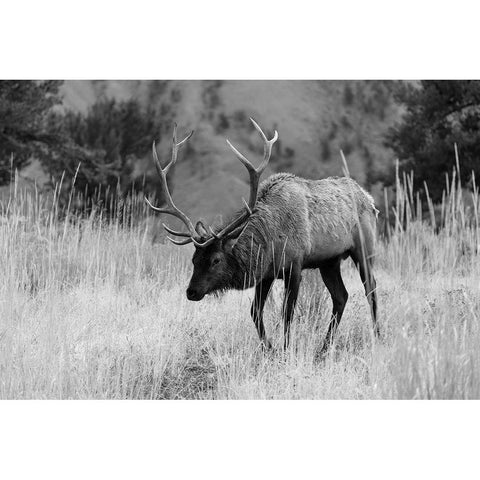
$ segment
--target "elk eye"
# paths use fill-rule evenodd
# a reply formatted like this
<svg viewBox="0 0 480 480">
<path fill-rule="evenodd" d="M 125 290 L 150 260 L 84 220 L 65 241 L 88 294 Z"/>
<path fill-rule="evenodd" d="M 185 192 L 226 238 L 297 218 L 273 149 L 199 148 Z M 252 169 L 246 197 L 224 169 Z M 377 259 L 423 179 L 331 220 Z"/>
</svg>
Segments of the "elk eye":
<svg viewBox="0 0 480 480">
<path fill-rule="evenodd" d="M 220 261 L 220 258 L 216 257 L 218 258 L 214 258 L 212 261 L 212 266 L 213 266 L 217 265 Z"/>
</svg>

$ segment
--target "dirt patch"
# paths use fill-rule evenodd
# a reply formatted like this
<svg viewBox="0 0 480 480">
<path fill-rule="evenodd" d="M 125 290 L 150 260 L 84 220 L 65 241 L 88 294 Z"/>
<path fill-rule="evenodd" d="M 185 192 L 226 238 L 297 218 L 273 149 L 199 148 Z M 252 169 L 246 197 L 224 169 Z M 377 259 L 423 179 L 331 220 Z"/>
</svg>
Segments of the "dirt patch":
<svg viewBox="0 0 480 480">
<path fill-rule="evenodd" d="M 163 377 L 160 394 L 157 398 L 162 399 L 189 399 L 212 398 L 217 385 L 217 376 L 215 366 L 207 351 L 203 348 L 198 356 L 194 357 L 187 357 L 186 363 L 180 367 L 176 366 L 175 371 L 167 370 Z"/>
</svg>

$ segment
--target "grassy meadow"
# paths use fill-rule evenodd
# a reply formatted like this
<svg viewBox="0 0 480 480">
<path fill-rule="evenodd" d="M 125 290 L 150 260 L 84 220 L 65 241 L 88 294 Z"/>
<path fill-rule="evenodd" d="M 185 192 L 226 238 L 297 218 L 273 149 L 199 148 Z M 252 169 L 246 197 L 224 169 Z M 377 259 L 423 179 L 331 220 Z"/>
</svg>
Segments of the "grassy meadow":
<svg viewBox="0 0 480 480">
<path fill-rule="evenodd" d="M 249 310 L 254 291 L 232 292 L 193 303 L 186 300 L 185 290 L 190 274 L 192 248 L 152 242 L 152 222 L 140 221 L 132 225 L 94 213 L 81 219 L 57 211 L 56 204 L 36 193 L 13 189 L 9 199 L 2 204 L 0 223 L 0 398 L 9 399 L 422 399 L 480 398 L 480 258 L 478 194 L 463 193 L 453 178 L 441 207 L 430 206 L 425 219 L 412 187 L 412 178 L 405 177 L 397 186 L 392 226 L 385 237 L 379 238 L 375 272 L 378 286 L 381 341 L 373 340 L 369 310 L 360 279 L 350 260 L 344 262 L 343 271 L 350 297 L 337 336 L 336 348 L 322 361 L 317 358 L 330 317 L 331 302 L 317 271 L 305 271 L 292 328 L 292 345 L 287 352 L 262 353 Z M 279 281 L 265 308 L 265 326 L 276 347 L 282 344 L 281 308 L 283 288 Z M 142 204 L 136 204 L 139 215 L 145 215 Z"/>
</svg>

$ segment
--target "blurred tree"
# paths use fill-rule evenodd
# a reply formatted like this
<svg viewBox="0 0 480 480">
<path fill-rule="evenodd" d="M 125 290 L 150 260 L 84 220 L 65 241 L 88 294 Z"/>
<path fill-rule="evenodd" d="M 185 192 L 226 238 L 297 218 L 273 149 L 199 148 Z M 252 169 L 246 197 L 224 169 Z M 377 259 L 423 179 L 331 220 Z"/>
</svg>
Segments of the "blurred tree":
<svg viewBox="0 0 480 480">
<path fill-rule="evenodd" d="M 157 139 L 161 130 L 159 124 L 160 120 L 150 108 L 145 109 L 135 100 L 117 102 L 110 99 L 104 99 L 94 103 L 86 115 L 69 111 L 64 114 L 50 115 L 49 120 L 61 137 L 69 139 L 68 154 L 53 154 L 43 159 L 44 166 L 56 182 L 65 174 L 64 181 L 65 190 L 69 193 L 74 177 L 76 189 L 87 193 L 87 198 L 92 196 L 104 200 L 108 192 L 122 194 L 133 185 L 135 179 L 132 174 L 136 162 L 148 153 L 153 139 Z M 135 185 L 137 189 L 143 185 Z"/>
<path fill-rule="evenodd" d="M 455 163 L 454 143 L 458 146 L 460 160 L 461 180 L 466 185 L 474 170 L 477 179 L 480 175 L 480 81 L 461 81 L 422 81 L 419 86 L 406 83 L 399 85 L 396 95 L 397 100 L 405 105 L 406 111 L 402 123 L 390 129 L 386 137 L 386 145 L 392 148 L 398 156 L 402 170 L 414 170 L 414 179 L 421 188 L 425 180 L 434 201 L 439 201 L 445 186 L 445 173 L 452 173 Z"/>
<path fill-rule="evenodd" d="M 52 153 L 62 148 L 63 139 L 59 137 L 48 122 L 47 116 L 54 106 L 62 102 L 58 91 L 63 81 L 36 81 L 2 80 L 0 84 L 0 186 L 9 182 L 11 177 L 12 169 L 20 169 L 27 165 L 33 156 L 43 160 Z"/>
</svg>

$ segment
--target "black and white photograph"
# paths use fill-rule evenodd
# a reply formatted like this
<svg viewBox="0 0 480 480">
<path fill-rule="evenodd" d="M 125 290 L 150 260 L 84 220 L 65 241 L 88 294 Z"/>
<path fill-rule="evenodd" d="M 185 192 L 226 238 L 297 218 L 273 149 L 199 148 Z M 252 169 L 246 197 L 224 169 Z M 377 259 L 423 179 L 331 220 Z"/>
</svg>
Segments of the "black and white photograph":
<svg viewBox="0 0 480 480">
<path fill-rule="evenodd" d="M 479 196 L 476 178 L 480 178 L 480 80 L 373 81 L 24 81 L 0 81 L 1 112 L 3 297 L 2 310 L 1 398 L 154 399 L 474 399 L 480 397 L 479 260 Z"/>
<path fill-rule="evenodd" d="M 480 71 L 472 69 L 469 55 L 463 71 L 455 59 L 461 47 L 453 48 L 438 22 L 426 46 L 407 37 L 407 20 L 415 34 L 424 28 L 414 9 L 378 22 L 372 15 L 360 26 L 360 5 L 342 18 L 340 7 L 333 7 L 334 16 L 317 23 L 312 12 L 281 9 L 283 17 L 258 4 L 232 8 L 216 2 L 147 11 L 141 3 L 102 14 L 103 7 L 59 13 L 38 24 L 42 7 L 34 6 L 21 35 L 2 34 L 6 61 L 0 68 L 0 415 L 6 419 L 5 452 L 19 448 L 25 431 L 32 462 L 11 461 L 4 478 L 32 478 L 26 466 L 39 465 L 38 473 L 48 475 L 47 458 L 35 445 L 41 445 L 72 466 L 82 450 L 78 478 L 90 476 L 92 456 L 103 465 L 95 471 L 99 478 L 148 478 L 147 463 L 133 461 L 133 453 L 166 463 L 162 478 L 297 478 L 336 477 L 351 460 L 346 478 L 404 478 L 422 458 L 423 447 L 435 452 L 434 469 L 419 467 L 413 477 L 450 475 L 468 479 L 472 443 L 458 428 L 479 426 L 477 409 L 480 389 Z M 70 478 L 69 469 L 58 464 L 49 478 Z M 447 463 L 448 452 L 460 452 L 465 461 Z M 460 438 L 470 447 L 446 447 L 453 438 Z M 403 466 L 396 472 L 384 471 L 398 460 Z M 289 450 L 304 460 L 289 464 Z M 381 462 L 369 473 L 368 457 Z M 326 22 L 334 36 L 319 31 Z M 220 462 L 209 475 L 208 461 Z M 473 29 L 459 32 L 472 41 Z M 249 454 L 260 467 L 248 466 Z M 107 456 L 115 467 L 104 469 Z"/>
</svg>

